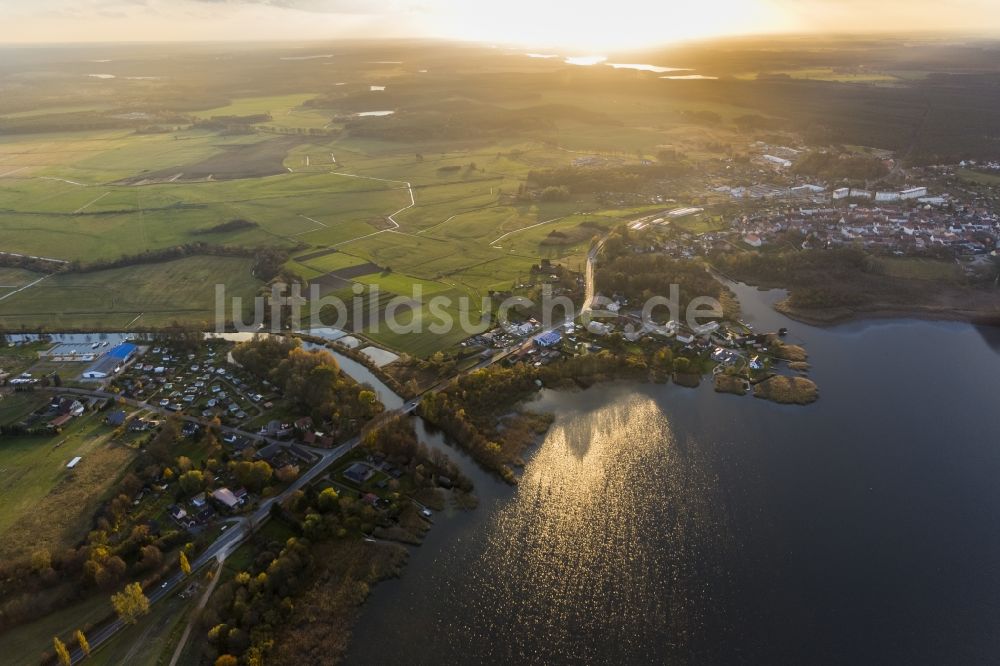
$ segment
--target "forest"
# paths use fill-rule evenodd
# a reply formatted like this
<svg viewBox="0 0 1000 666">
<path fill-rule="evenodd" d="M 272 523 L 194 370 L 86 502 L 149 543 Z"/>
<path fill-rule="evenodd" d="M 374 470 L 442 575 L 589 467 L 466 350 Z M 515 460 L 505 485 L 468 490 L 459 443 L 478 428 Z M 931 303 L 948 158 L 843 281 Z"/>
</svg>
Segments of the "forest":
<svg viewBox="0 0 1000 666">
<path fill-rule="evenodd" d="M 238 345 L 232 352 L 234 359 L 252 374 L 281 388 L 284 397 L 316 422 L 330 425 L 338 437 L 345 437 L 358 433 L 363 424 L 383 410 L 374 391 L 359 385 L 342 372 L 333 356 L 323 350 L 305 350 L 298 339 L 273 336 L 262 336 Z"/>
</svg>

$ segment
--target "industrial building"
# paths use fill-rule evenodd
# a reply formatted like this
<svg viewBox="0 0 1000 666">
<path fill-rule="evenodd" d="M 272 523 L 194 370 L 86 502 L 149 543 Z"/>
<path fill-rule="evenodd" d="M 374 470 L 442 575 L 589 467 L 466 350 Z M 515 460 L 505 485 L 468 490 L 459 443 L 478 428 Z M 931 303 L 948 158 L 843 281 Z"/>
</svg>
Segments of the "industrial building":
<svg viewBox="0 0 1000 666">
<path fill-rule="evenodd" d="M 137 351 L 136 345 L 129 343 L 122 343 L 111 350 L 83 373 L 82 377 L 85 379 L 104 379 L 120 371 L 124 365 L 134 358 Z"/>
</svg>

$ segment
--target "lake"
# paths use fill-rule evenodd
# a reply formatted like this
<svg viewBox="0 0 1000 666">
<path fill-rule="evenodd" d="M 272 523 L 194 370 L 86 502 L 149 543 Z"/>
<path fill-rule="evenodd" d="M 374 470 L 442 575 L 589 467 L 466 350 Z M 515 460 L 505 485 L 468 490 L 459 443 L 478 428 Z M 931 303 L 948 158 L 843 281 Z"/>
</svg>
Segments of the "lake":
<svg viewBox="0 0 1000 666">
<path fill-rule="evenodd" d="M 663 73 L 675 71 L 691 71 L 687 68 L 666 67 L 648 64 L 630 63 L 608 63 L 608 65 L 616 69 L 631 69 L 639 71 L 644 71 L 658 73 Z"/>
<path fill-rule="evenodd" d="M 557 414 L 553 427 L 531 456 L 516 491 L 498 482 L 417 422 L 424 441 L 447 449 L 473 479 L 482 502 L 476 510 L 439 513 L 424 545 L 413 550 L 403 578 L 378 584 L 362 611 L 347 664 L 425 663 L 500 664 L 620 663 L 625 664 L 987 664 L 1000 655 L 1000 529 L 1000 451 L 996 412 L 1000 390 L 1000 332 L 960 323 L 905 320 L 862 322 L 822 330 L 790 321 L 769 308 L 782 294 L 734 284 L 749 322 L 761 331 L 790 327 L 790 341 L 807 345 L 822 398 L 810 407 L 782 406 L 747 397 L 716 394 L 708 383 L 693 391 L 672 385 L 613 383 L 577 393 L 544 391 L 532 407 Z"/>
</svg>

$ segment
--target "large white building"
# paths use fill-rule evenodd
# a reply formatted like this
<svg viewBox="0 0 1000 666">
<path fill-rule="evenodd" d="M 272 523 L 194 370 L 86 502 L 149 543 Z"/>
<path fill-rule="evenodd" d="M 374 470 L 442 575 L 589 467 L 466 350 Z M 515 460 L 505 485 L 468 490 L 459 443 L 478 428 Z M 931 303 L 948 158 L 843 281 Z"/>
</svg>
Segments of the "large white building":
<svg viewBox="0 0 1000 666">
<path fill-rule="evenodd" d="M 889 202 L 896 201 L 900 200 L 900 194 L 897 192 L 876 192 L 875 201 L 880 202 Z"/>
<path fill-rule="evenodd" d="M 833 199 L 837 200 L 846 198 L 850 196 L 851 189 L 847 188 L 838 188 L 833 191 L 832 195 Z"/>
<path fill-rule="evenodd" d="M 899 193 L 899 197 L 905 200 L 910 199 L 914 199 L 926 196 L 927 194 L 927 187 L 914 187 L 903 190 Z"/>
</svg>

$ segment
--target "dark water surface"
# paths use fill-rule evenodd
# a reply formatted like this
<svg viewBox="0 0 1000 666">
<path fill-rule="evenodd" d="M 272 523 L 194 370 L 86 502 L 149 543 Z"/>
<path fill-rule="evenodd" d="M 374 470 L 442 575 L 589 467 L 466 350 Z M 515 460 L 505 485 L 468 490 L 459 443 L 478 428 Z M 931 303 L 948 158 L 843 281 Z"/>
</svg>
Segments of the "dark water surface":
<svg viewBox="0 0 1000 666">
<path fill-rule="evenodd" d="M 535 408 L 558 414 L 553 428 L 532 456 L 516 491 L 479 472 L 463 454 L 449 450 L 475 480 L 481 503 L 475 511 L 440 513 L 425 545 L 416 549 L 402 579 L 379 584 L 365 606 L 348 657 L 348 664 L 1000 664 L 1000 347 L 996 332 L 964 324 L 905 320 L 854 324 L 820 330 L 786 320 L 767 306 L 781 295 L 737 287 L 749 321 L 761 330 L 791 327 L 791 340 L 807 345 L 822 398 L 810 407 L 780 406 L 747 397 L 715 394 L 712 389 L 618 383 L 575 393 L 544 391 Z M 426 433 L 424 439 L 443 447 L 440 437 Z"/>
</svg>

